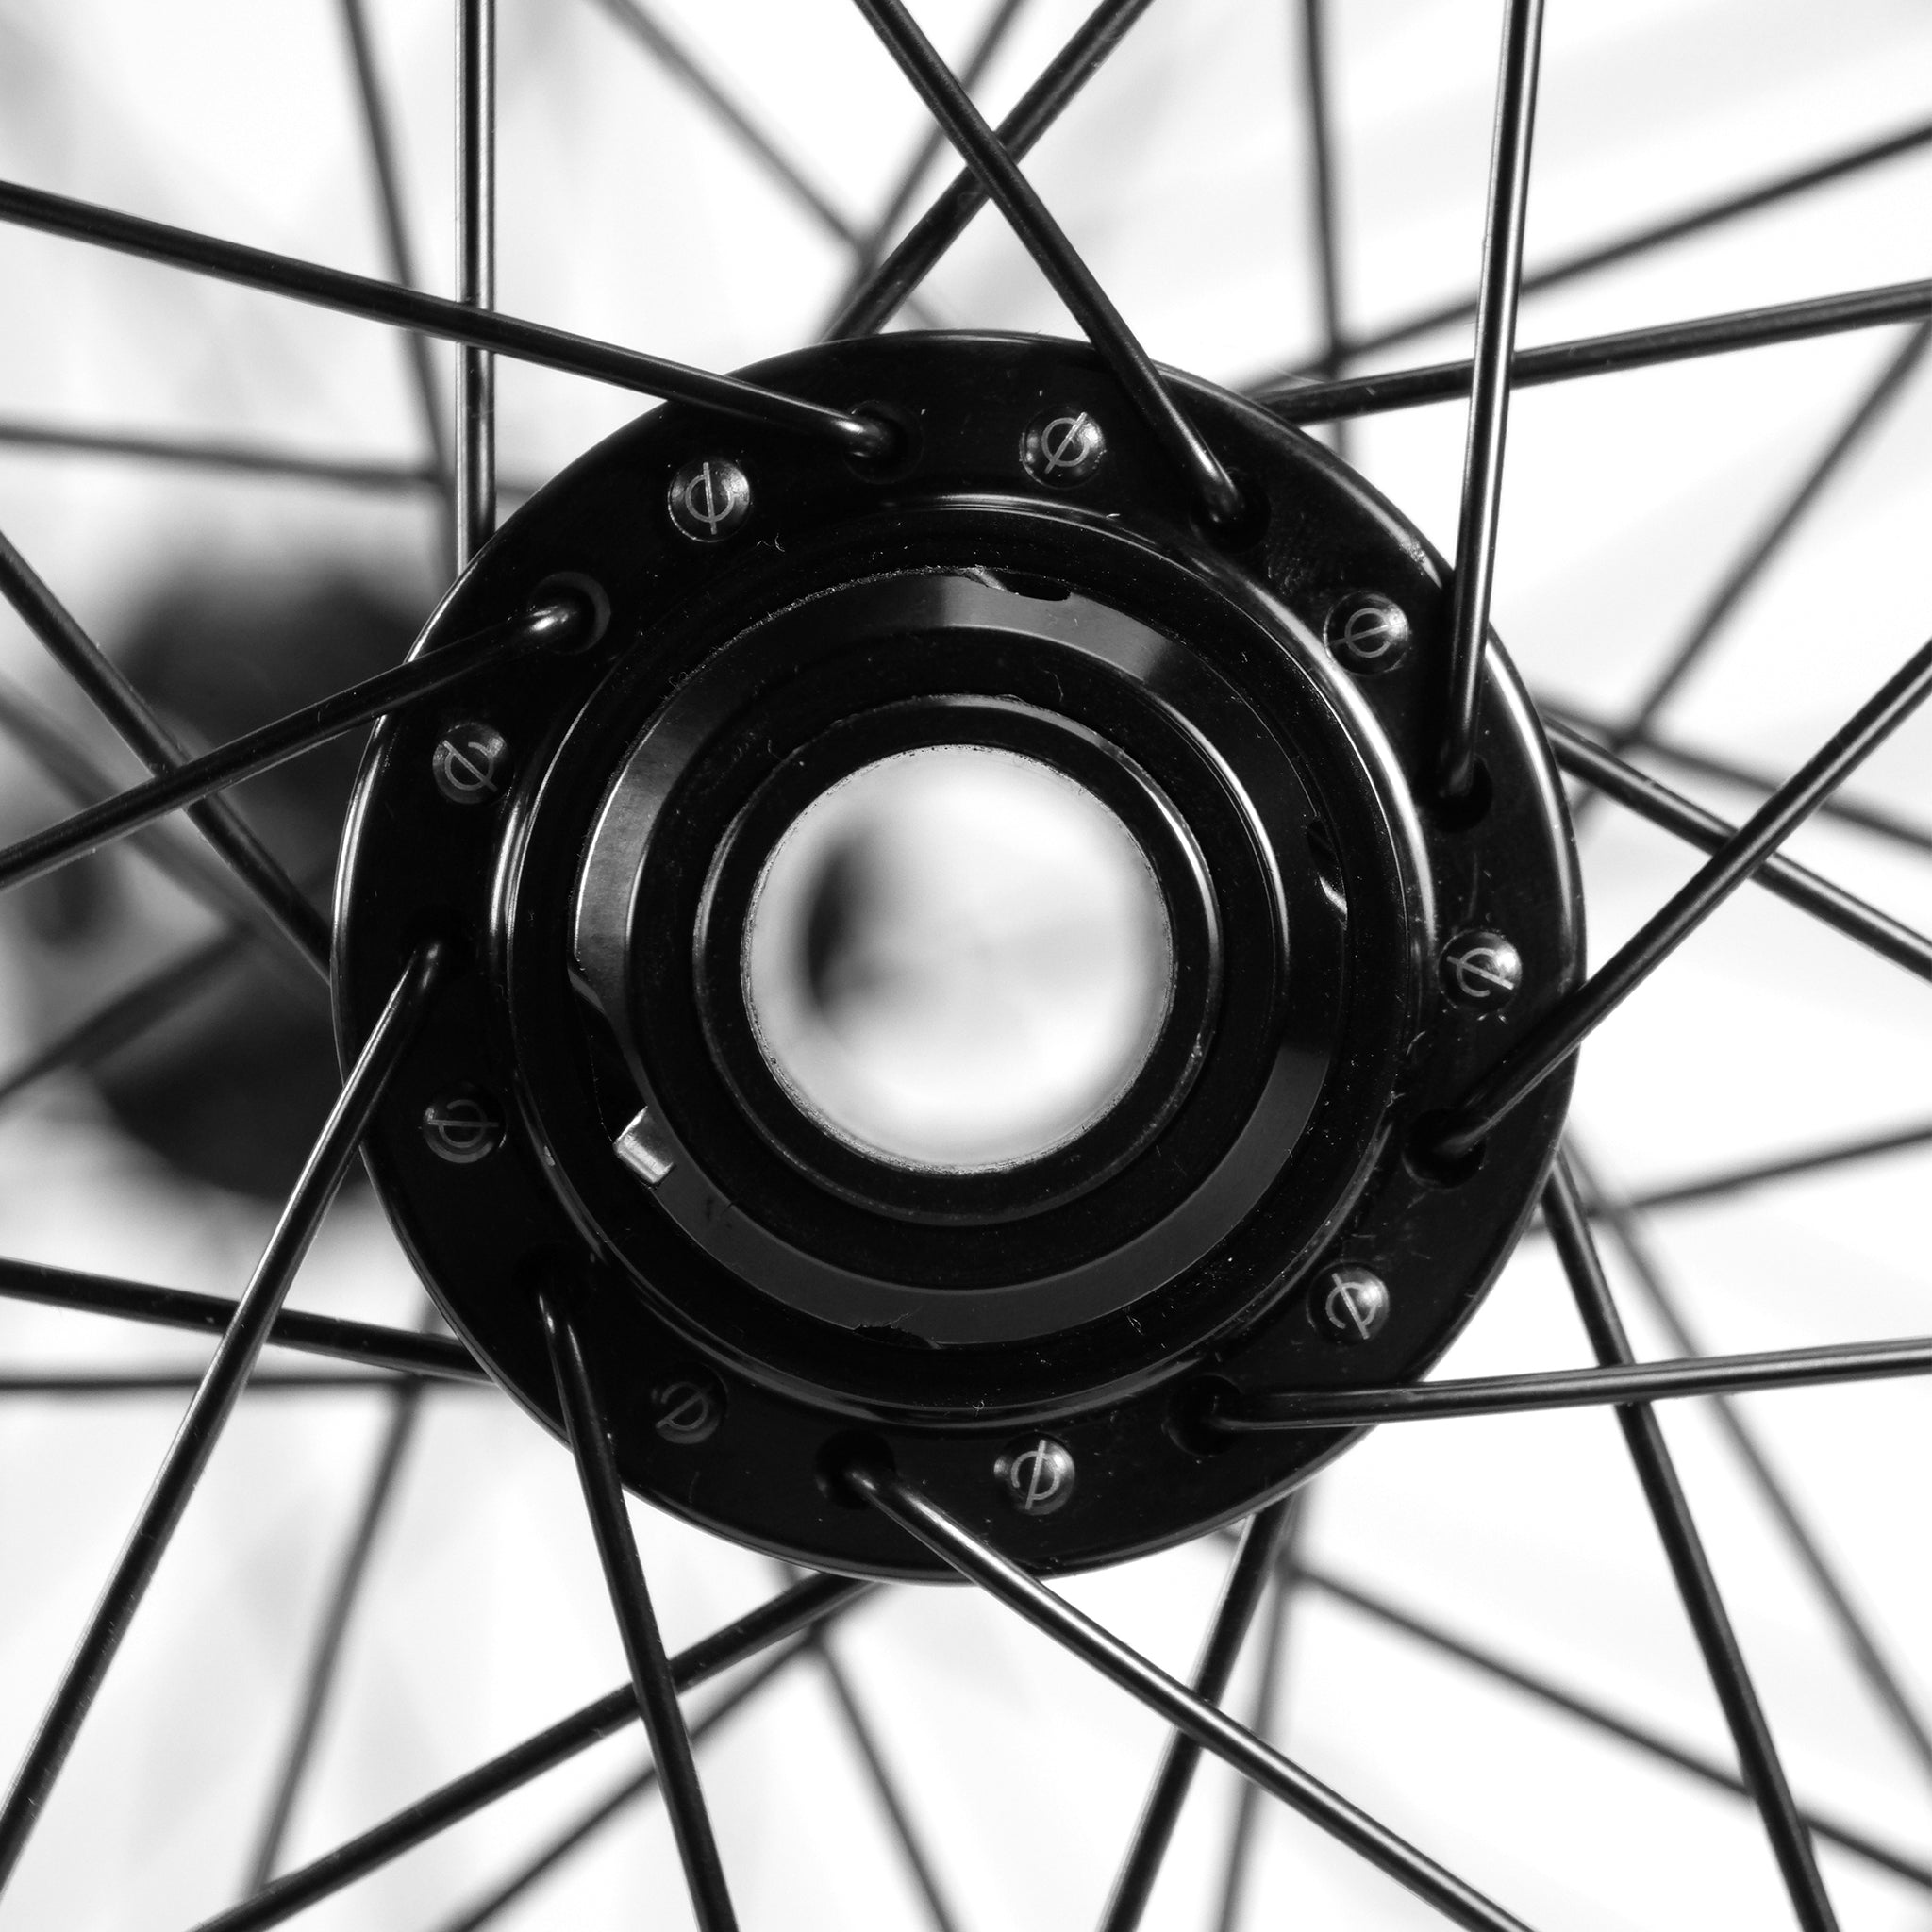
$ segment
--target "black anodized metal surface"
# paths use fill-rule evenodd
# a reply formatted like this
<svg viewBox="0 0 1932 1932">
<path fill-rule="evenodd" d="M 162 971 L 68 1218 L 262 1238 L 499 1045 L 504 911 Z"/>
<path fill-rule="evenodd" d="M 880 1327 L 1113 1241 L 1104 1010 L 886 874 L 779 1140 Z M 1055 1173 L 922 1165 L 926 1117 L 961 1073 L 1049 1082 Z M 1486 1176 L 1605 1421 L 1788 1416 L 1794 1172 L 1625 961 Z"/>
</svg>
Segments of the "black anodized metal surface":
<svg viewBox="0 0 1932 1932">
<path fill-rule="evenodd" d="M 1346 1431 L 1207 1439 L 1189 1421 L 1210 1383 L 1341 1388 L 1419 1376 L 1466 1320 L 1533 1203 L 1567 1094 L 1553 1081 L 1453 1175 L 1419 1172 L 1404 1149 L 1577 975 L 1582 941 L 1561 793 L 1529 707 L 1501 650 L 1487 654 L 1474 801 L 1446 817 L 1421 807 L 1433 739 L 1428 667 L 1443 635 L 1442 566 L 1408 525 L 1317 445 L 1225 393 L 1181 380 L 1184 405 L 1267 513 L 1232 551 L 1199 526 L 1183 485 L 1086 350 L 1030 339 L 906 336 L 813 350 L 763 368 L 760 378 L 836 408 L 885 404 L 911 441 L 877 468 L 666 406 L 612 437 L 536 496 L 486 548 L 431 626 L 432 639 L 476 627 L 559 569 L 587 573 L 608 592 L 613 621 L 593 652 L 510 665 L 444 718 L 431 706 L 382 727 L 361 780 L 339 891 L 339 1018 L 352 1044 L 413 938 L 433 927 L 460 937 L 470 962 L 429 1015 L 371 1135 L 371 1168 L 405 1241 L 460 1333 L 546 1426 L 558 1428 L 535 1291 L 561 1270 L 578 1279 L 626 1483 L 660 1504 L 743 1540 L 834 1569 L 933 1574 L 887 1523 L 827 1493 L 817 1472 L 854 1434 L 883 1439 L 907 1475 L 1023 1563 L 1060 1571 L 1158 1547 L 1254 1508 L 1346 1445 Z M 940 586 L 912 675 L 869 686 L 854 741 L 916 715 L 942 737 L 950 703 L 1011 721 L 1067 767 L 1101 743 L 1121 759 L 1117 810 L 1143 773 L 1201 858 L 1223 960 L 1214 1008 L 1176 996 L 1174 1010 L 1210 1042 L 1190 1087 L 1124 1126 L 1124 1160 L 1085 1151 L 1025 1199 L 888 1198 L 796 1136 L 738 1055 L 713 948 L 731 958 L 732 826 L 765 795 L 774 818 L 845 760 L 841 718 L 739 762 L 711 760 L 755 724 L 764 687 L 725 676 L 658 808 L 693 835 L 639 868 L 621 930 L 645 985 L 687 1004 L 685 1032 L 660 1032 L 652 999 L 612 1020 L 575 958 L 575 901 L 600 807 L 651 725 L 766 624 L 868 584 Z M 767 1234 L 891 1290 L 990 1303 L 1130 1242 L 1135 1214 L 1092 1211 L 1124 1179 L 1154 1174 L 1193 1117 L 1203 1180 L 1252 1114 L 1212 1060 L 1241 998 L 1267 1010 L 1256 1035 L 1279 1047 L 1293 1001 L 1321 1070 L 1305 1122 L 1272 1147 L 1257 1199 L 1195 1229 L 1197 1257 L 1101 1313 L 1057 1316 L 1038 1332 L 951 1341 L 826 1317 L 692 1237 L 613 1152 L 612 1140 L 660 1076 L 694 1169 L 742 1162 L 812 1194 L 812 1221 L 775 1182 L 741 1204 Z M 692 542 L 666 516 L 667 484 L 694 457 L 739 466 L 752 504 L 727 541 Z M 439 735 L 458 723 L 488 724 L 509 742 L 515 777 L 494 804 L 454 806 L 433 780 Z M 1470 928 L 1506 934 L 1523 960 L 1522 991 L 1491 1010 L 1451 1001 L 1437 967 L 1441 943 Z M 1076 489 L 1043 488 L 1021 463 L 1022 436 L 1049 410 L 1090 411 L 1106 425 L 1108 456 Z M 1345 671 L 1321 641 L 1329 612 L 1369 591 L 1402 609 L 1414 647 L 1374 675 Z M 418 1127 L 423 1109 L 459 1085 L 494 1094 L 510 1126 L 499 1150 L 467 1166 L 438 1159 Z M 1028 1432 L 1060 1444 L 1078 1476 L 1066 1507 L 1029 1516 L 994 1473 Z M 1314 1317 L 1326 1270 L 1345 1262 L 1388 1284 L 1387 1320 L 1351 1347 Z M 1138 665 L 1052 630 L 1089 608 L 1096 625 L 1158 641 Z M 974 1269 L 917 1279 L 917 1236 L 974 1242 Z M 1267 998 L 1242 960 L 1271 891 L 1279 909 Z M 879 1273 L 861 1275 L 838 1227 L 874 1224 Z M 666 908 L 669 930 L 629 924 L 638 905 Z M 1162 891 L 1185 913 L 1191 886 L 1171 866 Z M 714 884 L 721 938 L 700 918 Z M 1040 675 L 1076 667 L 1091 689 Z"/>
</svg>

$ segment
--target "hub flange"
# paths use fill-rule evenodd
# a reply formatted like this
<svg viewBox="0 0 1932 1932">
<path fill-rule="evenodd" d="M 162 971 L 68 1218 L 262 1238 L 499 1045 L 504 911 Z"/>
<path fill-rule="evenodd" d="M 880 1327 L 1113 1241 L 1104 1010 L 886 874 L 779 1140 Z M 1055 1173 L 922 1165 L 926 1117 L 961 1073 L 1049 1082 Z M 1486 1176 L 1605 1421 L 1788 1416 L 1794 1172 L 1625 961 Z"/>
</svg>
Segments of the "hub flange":
<svg viewBox="0 0 1932 1932">
<path fill-rule="evenodd" d="M 600 444 L 518 511 L 453 591 L 418 648 L 477 632 L 560 573 L 595 585 L 610 620 L 588 651 L 523 660 L 380 729 L 363 772 L 340 879 L 339 1031 L 354 1046 L 414 940 L 432 927 L 463 941 L 471 967 L 426 1021 L 370 1136 L 370 1166 L 400 1234 L 453 1324 L 517 1398 L 560 1430 L 536 1290 L 561 1281 L 601 1369 L 625 1482 L 704 1524 L 812 1564 L 890 1574 L 935 1574 L 888 1522 L 843 1504 L 824 1472 L 856 1435 L 878 1441 L 948 1507 L 1034 1568 L 1072 1569 L 1161 1546 L 1253 1508 L 1346 1446 L 1347 1433 L 1215 1437 L 1199 1421 L 1216 1385 L 1316 1388 L 1418 1377 L 1465 1322 L 1530 1210 L 1568 1095 L 1554 1079 L 1455 1174 L 1417 1167 L 1416 1132 L 1577 977 L 1581 944 L 1576 879 L 1561 794 L 1530 707 L 1499 648 L 1488 654 L 1475 792 L 1448 816 L 1429 808 L 1444 571 L 1418 535 L 1318 444 L 1228 394 L 1177 377 L 1182 403 L 1241 480 L 1249 510 L 1232 536 L 1197 525 L 1177 478 L 1088 351 L 1030 338 L 907 336 L 832 345 L 767 364 L 758 379 L 896 425 L 895 455 L 874 465 L 668 405 Z M 800 815 L 854 774 L 938 744 L 1026 758 L 1083 789 L 1127 829 L 1157 882 L 1173 967 L 1158 1026 L 1132 1077 L 1096 1118 L 1035 1158 L 958 1171 L 889 1159 L 816 1119 L 761 1052 L 743 964 L 759 879 Z M 448 743 L 491 745 L 491 786 L 452 791 Z M 438 1139 L 466 1108 L 483 1124 L 458 1156 Z"/>
</svg>

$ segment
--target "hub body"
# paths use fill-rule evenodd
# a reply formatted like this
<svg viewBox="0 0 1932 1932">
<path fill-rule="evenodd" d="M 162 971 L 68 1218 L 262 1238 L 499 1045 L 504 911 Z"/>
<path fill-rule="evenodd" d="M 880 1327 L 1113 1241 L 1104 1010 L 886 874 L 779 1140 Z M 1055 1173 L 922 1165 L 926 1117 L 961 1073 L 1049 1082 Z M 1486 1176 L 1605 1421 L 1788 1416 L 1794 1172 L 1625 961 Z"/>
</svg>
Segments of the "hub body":
<svg viewBox="0 0 1932 1932">
<path fill-rule="evenodd" d="M 610 619 L 589 650 L 514 661 L 450 701 L 386 723 L 365 764 L 340 879 L 339 1021 L 350 1048 L 425 931 L 459 936 L 470 964 L 430 1015 L 375 1124 L 369 1158 L 388 1210 L 452 1323 L 521 1402 L 559 1429 L 536 1291 L 554 1281 L 574 1298 L 611 1407 L 621 1471 L 639 1493 L 723 1532 L 822 1567 L 925 1576 L 932 1559 L 823 1479 L 843 1444 L 873 1439 L 951 1509 L 1035 1569 L 1072 1569 L 1158 1547 L 1250 1510 L 1344 1447 L 1346 1433 L 1216 1437 L 1202 1422 L 1216 1387 L 1324 1387 L 1420 1376 L 1467 1319 L 1531 1208 L 1568 1095 L 1553 1079 L 1456 1175 L 1420 1172 L 1406 1154 L 1424 1117 L 1449 1105 L 1578 974 L 1581 915 L 1563 800 L 1530 707 L 1499 647 L 1488 653 L 1474 795 L 1447 819 L 1427 808 L 1445 608 L 1441 563 L 1391 508 L 1313 441 L 1227 394 L 1176 378 L 1183 405 L 1242 483 L 1249 515 L 1232 537 L 1200 527 L 1169 465 L 1088 351 L 1035 339 L 907 336 L 828 346 L 764 366 L 758 380 L 899 425 L 899 451 L 877 466 L 667 405 L 594 449 L 516 513 L 455 590 L 418 648 L 475 634 L 561 572 L 594 583 Z M 854 775 L 935 745 L 972 748 L 1042 766 L 1100 802 L 1143 855 L 1158 893 L 1167 979 L 1143 1052 L 1097 1115 L 1033 1158 L 958 1167 L 892 1159 L 813 1112 L 764 1047 L 746 958 L 763 879 L 800 817 Z M 451 741 L 500 746 L 490 783 L 459 797 L 447 782 Z M 1476 971 L 1474 933 L 1508 948 L 1515 980 Z M 433 1126 L 468 1110 L 480 1126 L 459 1158 Z"/>
</svg>

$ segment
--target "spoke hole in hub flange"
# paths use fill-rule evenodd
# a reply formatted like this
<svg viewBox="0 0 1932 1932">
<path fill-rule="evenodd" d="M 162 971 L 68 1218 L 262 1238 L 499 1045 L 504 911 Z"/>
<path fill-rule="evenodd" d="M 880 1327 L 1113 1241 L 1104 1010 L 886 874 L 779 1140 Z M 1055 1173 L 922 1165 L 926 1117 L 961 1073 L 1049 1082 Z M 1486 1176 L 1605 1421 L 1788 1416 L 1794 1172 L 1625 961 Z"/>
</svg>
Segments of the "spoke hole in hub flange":
<svg viewBox="0 0 1932 1932">
<path fill-rule="evenodd" d="M 850 1483 L 850 1471 L 861 1466 L 888 1473 L 897 1467 L 890 1445 L 883 1437 L 863 1430 L 839 1433 L 822 1446 L 815 1460 L 814 1476 L 820 1491 L 829 1501 L 844 1509 L 862 1510 L 870 1507 L 867 1498 Z"/>
<path fill-rule="evenodd" d="M 765 1060 L 797 1106 L 844 1141 L 900 1166 L 949 1172 L 988 1171 L 1037 1158 L 1074 1138 L 1120 1099 L 1146 1061 L 1172 1003 L 1174 951 L 1160 890 L 1146 856 L 1120 820 L 1095 795 L 1040 761 L 991 747 L 948 744 L 898 754 L 857 771 L 808 805 L 771 854 L 757 887 L 741 956 L 746 1003 Z"/>
<path fill-rule="evenodd" d="M 1239 505 L 1225 520 L 1201 522 L 1204 533 L 1216 547 L 1238 554 L 1255 549 L 1268 533 L 1274 510 L 1268 492 L 1256 478 L 1235 468 L 1229 473 L 1239 493 Z"/>
<path fill-rule="evenodd" d="M 1423 1114 L 1417 1121 L 1404 1153 L 1406 1164 L 1419 1178 L 1436 1188 L 1453 1189 L 1473 1178 L 1482 1169 L 1488 1150 L 1488 1141 L 1479 1141 L 1461 1153 L 1441 1152 L 1439 1141 L 1452 1116 L 1450 1111 L 1438 1109 Z"/>
<path fill-rule="evenodd" d="M 854 474 L 874 484 L 900 480 L 913 472 L 919 461 L 922 441 L 918 413 L 892 403 L 871 399 L 857 406 L 850 413 L 886 430 L 887 440 L 879 450 L 867 454 L 851 453 L 846 459 Z"/>
<path fill-rule="evenodd" d="M 1469 785 L 1462 793 L 1453 796 L 1438 794 L 1429 798 L 1427 808 L 1434 822 L 1445 831 L 1457 834 L 1473 830 L 1486 819 L 1493 800 L 1493 785 L 1487 765 L 1479 758 L 1474 767 Z"/>
</svg>

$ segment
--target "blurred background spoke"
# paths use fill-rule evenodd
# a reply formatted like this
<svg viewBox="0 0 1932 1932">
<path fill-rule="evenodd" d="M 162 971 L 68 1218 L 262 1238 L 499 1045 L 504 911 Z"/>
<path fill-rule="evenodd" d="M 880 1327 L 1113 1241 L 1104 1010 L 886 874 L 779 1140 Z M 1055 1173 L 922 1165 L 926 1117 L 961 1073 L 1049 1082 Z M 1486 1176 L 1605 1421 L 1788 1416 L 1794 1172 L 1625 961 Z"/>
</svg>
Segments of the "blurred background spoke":
<svg viewBox="0 0 1932 1932">
<path fill-rule="evenodd" d="M 1837 1917 L 1819 1871 L 1809 1831 L 1796 1809 L 1783 1764 L 1657 1420 L 1647 1405 L 1620 1407 L 1618 1420 L 1743 1770 L 1799 1924 L 1809 1932 L 1836 1932 Z M 1634 1360 L 1566 1157 L 1559 1153 L 1544 1193 L 1544 1212 L 1592 1348 L 1604 1364 L 1628 1365 Z"/>
<path fill-rule="evenodd" d="M 320 1857 L 281 1874 L 249 1899 L 201 1923 L 193 1932 L 261 1932 L 367 1876 L 600 1741 L 630 1728 L 640 1718 L 635 1688 L 626 1683 L 423 1797 Z M 838 1616 L 865 1595 L 871 1586 L 855 1580 L 815 1576 L 791 1588 L 671 1659 L 671 1673 L 681 1692 L 788 1641 L 811 1625 Z M 760 1674 L 754 1681 L 760 1688 L 772 1679 Z M 797 1653 L 795 1645 L 781 1652 L 786 1658 Z"/>
<path fill-rule="evenodd" d="M 417 1026 L 439 976 L 441 951 L 431 945 L 413 958 L 378 1017 L 317 1140 L 272 1236 L 186 1413 L 0 1810 L 0 1889 L 10 1876 L 146 1592 L 234 1409 L 294 1276 L 357 1153 L 372 1114 Z"/>
<path fill-rule="evenodd" d="M 129 681 L 103 653 L 5 537 L 0 535 L 0 589 L 52 657 L 85 693 L 150 772 L 158 774 L 185 762 L 188 754 Z M 330 950 L 325 924 L 288 874 L 226 800 L 208 800 L 190 808 L 190 815 L 217 853 L 258 897 L 313 965 L 325 975 Z"/>
<path fill-rule="evenodd" d="M 1932 341 L 1932 323 L 1923 323 L 1911 330 L 1793 488 L 1729 569 L 1679 642 L 1670 651 L 1635 707 L 1611 733 L 1610 748 L 1620 752 L 1649 730 L 1704 658 L 1736 609 L 1772 568 L 1823 492 L 1892 408 Z"/>
<path fill-rule="evenodd" d="M 1301 1501 L 1299 1493 L 1260 1511 L 1245 1525 L 1191 1682 L 1196 1695 L 1217 1705 L 1224 1702 L 1238 1657 L 1271 1582 L 1285 1575 Z M 1192 1740 L 1177 1733 L 1168 1740 L 1102 1919 L 1102 1932 L 1132 1932 L 1142 1921 L 1199 1765 L 1202 1748 Z"/>
<path fill-rule="evenodd" d="M 1346 370 L 1338 187 L 1339 161 L 1330 101 L 1330 85 L 1323 0 L 1299 0 L 1302 116 L 1308 150 L 1308 187 L 1312 202 L 1314 261 L 1323 348 L 1313 374 L 1326 379 L 1339 378 Z M 1346 461 L 1350 456 L 1350 431 L 1345 419 L 1329 425 L 1333 448 Z"/>
<path fill-rule="evenodd" d="M 326 1598 L 301 1688 L 295 1720 L 253 1855 L 244 1889 L 244 1897 L 261 1890 L 272 1878 L 314 1753 L 319 1728 L 337 1674 L 342 1649 L 383 1522 L 391 1510 L 402 1468 L 420 1417 L 421 1382 L 410 1382 L 394 1391 L 366 1490 Z"/>
<path fill-rule="evenodd" d="M 1757 1491 L 1827 1608 L 1859 1671 L 1925 1775 L 1932 1778 L 1932 1738 L 1864 1610 L 1855 1600 L 1850 1588 L 1733 1398 L 1718 1397 L 1715 1406 L 1718 1420 Z M 1676 1349 L 1686 1357 L 1707 1354 L 1694 1337 L 1641 1230 L 1634 1210 L 1607 1196 L 1573 1140 L 1568 1157 L 1580 1182 Z"/>
<path fill-rule="evenodd" d="M 194 439 L 127 434 L 10 419 L 0 423 L 0 445 L 54 452 L 129 458 L 188 468 L 319 482 L 350 490 L 411 495 L 440 487 L 440 475 L 434 469 L 254 447 L 211 438 Z"/>
<path fill-rule="evenodd" d="M 378 73 L 363 0 L 338 0 L 348 47 L 370 170 L 378 199 L 388 274 L 404 287 L 422 288 L 417 252 L 412 240 L 391 116 Z M 455 527 L 454 469 L 429 337 L 411 332 L 403 338 L 424 444 L 430 458 L 425 477 L 442 497 L 446 521 Z"/>
<path fill-rule="evenodd" d="M 1312 1492 L 1311 1485 L 1300 1491 L 1278 1555 L 1248 1724 L 1256 1736 L 1271 1742 L 1282 1742 L 1285 1724 L 1284 1704 L 1290 1633 L 1297 1592 L 1306 1577 L 1301 1550 Z M 1218 1932 L 1239 1932 L 1250 1892 L 1262 1792 L 1252 1781 L 1243 1781 L 1240 1787 L 1221 1868 L 1215 1924 Z"/>
<path fill-rule="evenodd" d="M 599 1799 L 491 1891 L 437 1928 L 437 1932 L 473 1932 L 501 1917 L 631 1806 L 658 1790 L 658 1771 L 654 1764 L 627 1777 Z M 753 1697 L 795 1659 L 815 1647 L 804 1641 L 786 1645 L 742 1674 L 734 1685 L 691 1723 L 692 1746 L 702 1743 L 727 1718 L 747 1706 Z"/>
<path fill-rule="evenodd" d="M 836 322 L 871 284 L 889 242 L 898 228 L 927 175 L 945 151 L 947 142 L 943 130 L 935 123 L 928 126 L 870 226 L 854 239 L 855 266 L 819 336 L 823 340 L 841 332 Z M 1029 0 L 993 0 L 990 14 L 958 71 L 959 85 L 970 92 L 976 90 Z M 908 291 L 904 304 L 912 314 L 930 316 L 917 291 Z M 625 0 L 606 0 L 606 4 L 625 5 Z"/>
<path fill-rule="evenodd" d="M 870 267 L 867 240 L 785 154 L 749 114 L 639 0 L 595 0 L 597 4 L 643 46 L 722 123 L 800 208 L 854 258 L 861 273 Z M 908 307 L 923 324 L 937 325 L 931 308 L 916 295 L 908 297 Z"/>
<path fill-rule="evenodd" d="M 960 1921 L 948 1904 L 932 1857 L 914 1821 L 908 1800 L 836 1649 L 821 1625 L 810 1640 L 846 1732 L 863 1766 L 908 1872 L 914 1881 L 935 1932 L 958 1932 Z"/>
<path fill-rule="evenodd" d="M 1491 1650 L 1355 1584 L 1312 1568 L 1303 1574 L 1305 1586 L 1450 1658 L 1700 1780 L 1750 1801 L 1752 1794 L 1744 1780 L 1724 1764 L 1628 1720 L 1591 1699 L 1507 1660 Z M 1811 1834 L 1926 1890 L 1932 1890 L 1932 1864 L 1877 1842 L 1858 1829 L 1807 1809 L 1803 1821 Z"/>
<path fill-rule="evenodd" d="M 1762 1185 L 1918 1148 L 1932 1141 L 1932 1121 L 1874 1135 L 1863 1135 L 1667 1186 L 1652 1188 L 1630 1197 L 1630 1208 L 1646 1211 L 1688 1205 Z"/>
</svg>

